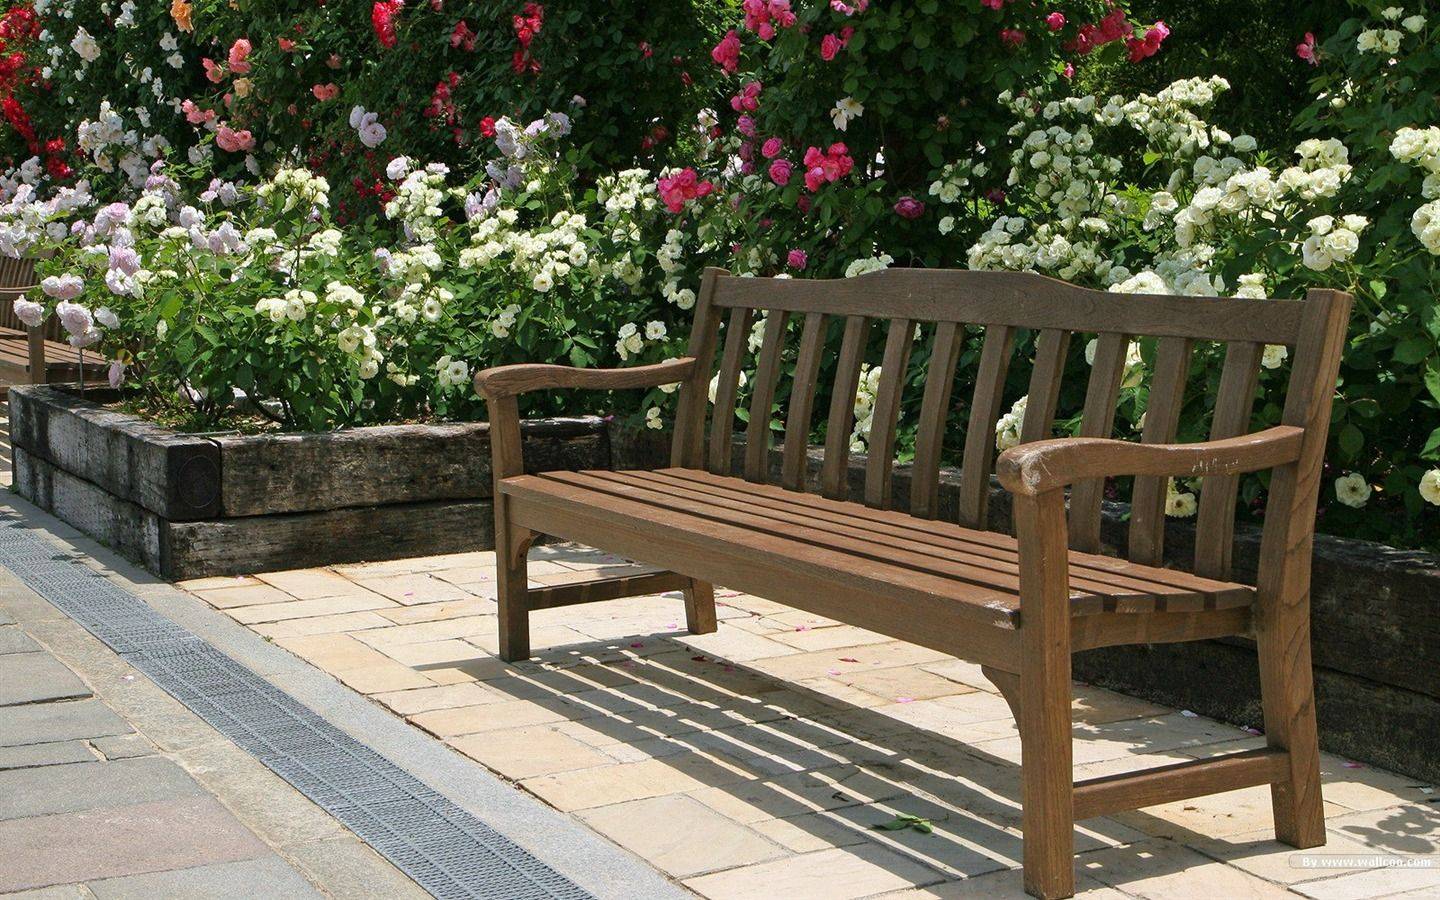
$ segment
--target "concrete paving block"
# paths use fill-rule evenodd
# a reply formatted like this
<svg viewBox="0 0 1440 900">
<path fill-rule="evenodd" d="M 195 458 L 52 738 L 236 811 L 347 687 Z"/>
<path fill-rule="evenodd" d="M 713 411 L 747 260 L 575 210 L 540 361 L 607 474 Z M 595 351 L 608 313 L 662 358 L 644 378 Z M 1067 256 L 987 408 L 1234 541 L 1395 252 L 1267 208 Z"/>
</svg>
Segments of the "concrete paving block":
<svg viewBox="0 0 1440 900">
<path fill-rule="evenodd" d="M 260 858 L 94 881 L 87 885 L 98 900 L 153 900 L 157 898 L 202 897 L 208 900 L 250 900 L 261 897 L 271 900 L 307 900 L 323 896 L 279 856 L 271 855 Z"/>
<path fill-rule="evenodd" d="M 0 707 L 0 747 L 25 745 L 124 734 L 132 730 L 126 722 L 98 700 L 83 700 L 73 702 L 38 704 L 10 707 Z"/>
<path fill-rule="evenodd" d="M 187 773 L 172 761 L 158 757 L 143 758 L 0 772 L 0 821 L 199 796 L 205 792 Z"/>
<path fill-rule="evenodd" d="M 7 625 L 0 628 L 0 655 L 16 653 L 40 651 L 42 648 L 22 630 L 18 626 Z"/>
<path fill-rule="evenodd" d="M 91 696 L 89 688 L 66 666 L 50 654 L 42 652 L 0 654 L 0 706 L 5 706 L 57 700 L 83 698 Z"/>
<path fill-rule="evenodd" d="M 146 736 L 136 733 L 120 735 L 98 738 L 91 741 L 92 745 L 108 760 L 115 760 L 154 755 L 159 751 L 156 745 Z"/>
<path fill-rule="evenodd" d="M 260 857 L 272 852 L 212 797 L 201 795 L 153 802 L 94 808 L 54 815 L 44 815 L 0 822 L 0 846 L 6 847 L 6 864 L 0 868 L 0 892 L 176 869 Z M 80 769 L 80 765 L 26 771 L 40 773 Z"/>
<path fill-rule="evenodd" d="M 21 769 L 64 764 L 95 761 L 95 754 L 81 741 L 65 741 L 0 748 L 0 770 Z"/>
<path fill-rule="evenodd" d="M 387 900 L 428 900 L 431 896 L 367 846 L 348 838 L 318 841 L 286 848 L 288 858 L 317 883 L 324 885 L 328 894 L 336 900 L 372 900 L 383 897 Z"/>
</svg>

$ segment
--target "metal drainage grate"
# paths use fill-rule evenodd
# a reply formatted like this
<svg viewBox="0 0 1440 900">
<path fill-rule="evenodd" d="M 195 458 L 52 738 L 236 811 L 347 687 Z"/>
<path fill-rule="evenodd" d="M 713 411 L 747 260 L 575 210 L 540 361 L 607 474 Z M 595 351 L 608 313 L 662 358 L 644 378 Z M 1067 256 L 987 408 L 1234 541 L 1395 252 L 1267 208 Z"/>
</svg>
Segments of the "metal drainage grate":
<svg viewBox="0 0 1440 900">
<path fill-rule="evenodd" d="M 181 702 L 350 829 L 436 898 L 585 899 L 590 895 L 494 829 L 336 727 L 275 686 L 70 555 L 63 554 L 14 520 L 0 529 L 0 561 L 39 595 L 66 613 Z"/>
</svg>

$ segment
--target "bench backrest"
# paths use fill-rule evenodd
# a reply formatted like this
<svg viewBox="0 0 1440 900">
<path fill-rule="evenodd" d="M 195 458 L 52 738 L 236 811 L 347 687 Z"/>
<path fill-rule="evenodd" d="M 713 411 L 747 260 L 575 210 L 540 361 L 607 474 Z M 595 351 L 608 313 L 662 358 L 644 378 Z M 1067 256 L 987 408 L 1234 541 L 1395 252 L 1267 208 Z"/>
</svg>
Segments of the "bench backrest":
<svg viewBox="0 0 1440 900">
<path fill-rule="evenodd" d="M 1141 440 L 1147 443 L 1174 442 L 1195 341 L 1221 342 L 1227 346 L 1209 437 L 1219 439 L 1249 433 L 1262 355 L 1267 343 L 1290 347 L 1290 374 L 1281 424 L 1307 428 L 1301 461 L 1272 478 L 1265 542 L 1278 550 L 1309 539 L 1338 364 L 1345 339 L 1351 297 L 1339 291 L 1312 290 L 1305 301 L 1122 294 L 1091 290 L 1032 274 L 928 269 L 889 269 L 841 280 L 740 278 L 707 269 L 697 303 L 689 354 L 698 360 L 694 376 L 682 387 L 671 464 L 729 474 L 741 371 L 751 371 L 743 477 L 759 483 L 769 479 L 769 423 L 779 381 L 788 361 L 789 322 L 799 323 L 779 482 L 788 489 L 803 490 L 817 388 L 832 321 L 844 320 L 828 413 L 820 489 L 826 497 L 849 500 L 849 459 L 855 400 L 871 328 L 883 324 L 886 335 L 866 457 L 863 502 L 877 508 L 890 507 L 897 419 L 918 324 L 934 323 L 925 333 L 930 352 L 918 419 L 909 511 L 918 517 L 938 517 L 940 457 L 958 362 L 973 327 L 984 330 L 963 447 L 958 518 L 963 526 L 985 529 L 997 421 L 1006 411 L 1004 389 L 1019 330 L 1035 332 L 1034 357 L 1020 442 L 1051 437 L 1071 335 L 1097 335 L 1097 345 L 1081 415 L 1081 435 L 1110 438 L 1131 339 L 1158 338 Z M 1229 573 L 1238 482 L 1235 477 L 1208 477 L 1199 498 L 1195 571 L 1213 578 Z M 1161 563 L 1168 480 L 1142 476 L 1134 485 L 1127 556 L 1140 564 Z M 1102 482 L 1074 484 L 1069 515 L 1072 547 L 1099 550 Z M 753 324 L 764 314 L 763 338 L 751 370 L 749 343 Z M 712 417 L 708 401 L 718 354 Z"/>
</svg>

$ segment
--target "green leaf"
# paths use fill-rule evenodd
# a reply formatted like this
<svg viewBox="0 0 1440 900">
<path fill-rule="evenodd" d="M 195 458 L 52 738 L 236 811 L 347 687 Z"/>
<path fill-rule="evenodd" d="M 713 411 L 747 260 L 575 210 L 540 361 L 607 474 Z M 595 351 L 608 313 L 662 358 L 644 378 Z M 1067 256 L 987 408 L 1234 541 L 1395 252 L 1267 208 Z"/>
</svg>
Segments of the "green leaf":
<svg viewBox="0 0 1440 900">
<path fill-rule="evenodd" d="M 1440 403 L 1440 358 L 1432 358 L 1427 365 L 1424 374 L 1424 382 L 1427 389 L 1433 398 Z"/>
<path fill-rule="evenodd" d="M 1338 440 L 1342 452 L 1349 458 L 1354 459 L 1363 448 L 1365 440 L 1363 432 L 1353 424 L 1346 424 L 1339 433 Z"/>
<path fill-rule="evenodd" d="M 1406 339 L 1396 346 L 1394 353 L 1394 358 L 1396 362 L 1406 365 L 1415 365 L 1430 356 L 1435 347 L 1435 341 L 1425 336 L 1419 336 Z"/>
<path fill-rule="evenodd" d="M 1436 428 L 1431 433 L 1419 454 L 1421 458 L 1429 460 L 1440 460 L 1440 428 Z"/>
</svg>

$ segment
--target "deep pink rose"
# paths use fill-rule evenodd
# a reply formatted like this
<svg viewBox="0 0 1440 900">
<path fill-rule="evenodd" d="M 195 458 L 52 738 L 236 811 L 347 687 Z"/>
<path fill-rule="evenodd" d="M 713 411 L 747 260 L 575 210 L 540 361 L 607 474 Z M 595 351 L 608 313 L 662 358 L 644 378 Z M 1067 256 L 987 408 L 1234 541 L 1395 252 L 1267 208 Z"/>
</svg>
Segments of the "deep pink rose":
<svg viewBox="0 0 1440 900">
<path fill-rule="evenodd" d="M 773 137 L 766 140 L 763 144 L 761 150 L 762 155 L 767 159 L 773 159 L 779 155 L 783 147 L 783 142 L 778 137 Z"/>
<path fill-rule="evenodd" d="M 787 256 L 787 264 L 789 268 L 799 271 L 805 269 L 809 258 L 803 249 L 796 248 L 790 250 Z"/>
<path fill-rule="evenodd" d="M 787 159 L 774 159 L 769 168 L 769 176 L 774 183 L 779 186 L 784 186 L 788 184 L 793 174 L 793 166 Z"/>
<path fill-rule="evenodd" d="M 918 219 L 925 212 L 925 204 L 912 196 L 907 195 L 896 202 L 893 208 L 896 214 L 908 220 Z"/>
</svg>

